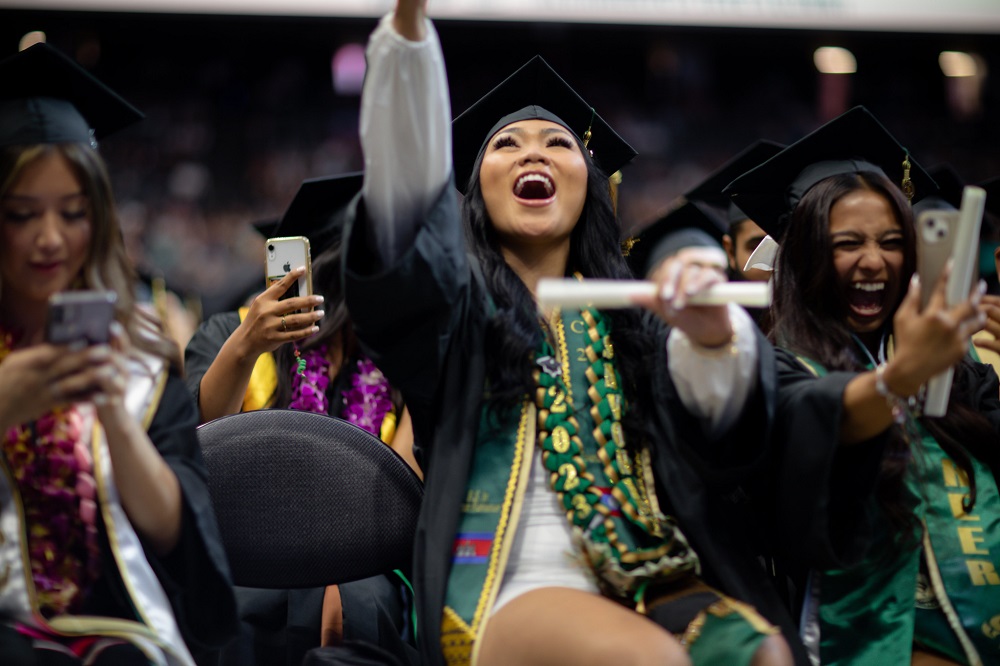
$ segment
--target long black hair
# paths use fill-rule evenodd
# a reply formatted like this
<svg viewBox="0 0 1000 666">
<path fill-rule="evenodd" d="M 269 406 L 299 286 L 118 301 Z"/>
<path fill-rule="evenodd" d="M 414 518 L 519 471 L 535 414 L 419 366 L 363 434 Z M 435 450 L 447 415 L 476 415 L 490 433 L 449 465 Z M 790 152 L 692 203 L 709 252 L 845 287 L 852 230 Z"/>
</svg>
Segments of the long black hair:
<svg viewBox="0 0 1000 666">
<path fill-rule="evenodd" d="M 532 358 L 541 343 L 542 324 L 532 295 L 527 287 L 505 261 L 498 236 L 488 215 L 479 181 L 479 175 L 485 149 L 478 156 L 463 204 L 463 218 L 471 252 L 480 265 L 496 310 L 486 329 L 486 344 L 489 352 L 486 356 L 490 406 L 495 407 L 516 404 L 534 389 Z M 571 234 L 566 277 L 578 273 L 587 278 L 629 279 L 634 277 L 620 250 L 620 227 L 611 197 L 608 179 L 577 137 L 576 142 L 587 164 L 588 176 L 586 199 L 579 219 Z M 642 314 L 633 308 L 604 312 L 610 320 L 617 367 L 622 376 L 624 394 L 631 407 L 623 424 L 627 431 L 637 429 L 648 392 L 640 389 L 648 380 L 648 361 L 653 341 L 643 334 Z"/>
<path fill-rule="evenodd" d="M 817 362 L 829 370 L 864 371 L 868 366 L 847 322 L 848 305 L 833 263 L 833 247 L 830 235 L 830 214 L 833 206 L 847 194 L 861 190 L 871 191 L 885 197 L 901 227 L 904 249 L 904 262 L 900 277 L 902 287 L 896 301 L 889 305 L 893 314 L 898 309 L 916 265 L 916 236 L 911 209 L 899 188 L 881 174 L 865 173 L 833 176 L 822 181 L 806 192 L 795 209 L 781 241 L 775 267 L 771 338 L 774 343 Z M 970 488 L 966 510 L 970 512 L 975 503 L 976 488 L 970 455 L 980 459 L 996 470 L 1000 469 L 996 433 L 986 418 L 979 413 L 975 402 L 977 374 L 970 358 L 965 358 L 956 371 L 947 415 L 940 418 L 922 418 L 921 422 L 951 459 L 968 475 Z M 903 542 L 911 542 L 918 529 L 918 521 L 905 492 L 905 475 L 913 457 L 911 449 L 915 444 L 898 425 L 890 431 L 876 492 L 880 506 Z M 884 323 L 886 333 L 891 332 L 892 317 Z"/>
</svg>

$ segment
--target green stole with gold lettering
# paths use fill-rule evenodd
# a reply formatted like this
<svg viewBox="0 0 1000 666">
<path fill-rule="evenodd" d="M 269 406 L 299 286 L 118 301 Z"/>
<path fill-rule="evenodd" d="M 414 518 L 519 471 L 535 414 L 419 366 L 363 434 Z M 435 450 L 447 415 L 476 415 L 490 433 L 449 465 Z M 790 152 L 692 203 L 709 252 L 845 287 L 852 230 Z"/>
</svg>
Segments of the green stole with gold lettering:
<svg viewBox="0 0 1000 666">
<path fill-rule="evenodd" d="M 648 459 L 610 456 L 622 460 L 622 484 L 609 483 L 594 434 L 596 427 L 587 392 L 596 388 L 586 374 L 596 366 L 603 373 L 613 373 L 609 336 L 593 342 L 594 329 L 584 319 L 597 317 L 603 332 L 608 327 L 599 313 L 591 310 L 589 314 L 574 313 L 556 317 L 555 343 L 559 348 L 559 370 L 552 369 L 553 374 L 561 374 L 560 386 L 567 388 L 564 398 L 575 415 L 583 448 L 582 460 L 571 463 L 581 467 L 568 476 L 552 470 L 564 467 L 554 458 L 546 465 L 562 486 L 576 478 L 591 480 L 593 494 L 600 499 L 601 512 L 593 511 L 596 520 L 587 531 L 614 533 L 617 554 L 612 558 L 606 538 L 602 544 L 583 538 L 575 545 L 588 551 L 579 555 L 582 561 L 599 570 L 601 587 L 621 598 L 644 588 L 642 583 L 699 570 L 698 560 L 672 519 L 662 516 L 653 496 L 651 469 Z M 471 664 L 498 593 L 517 526 L 536 442 L 546 451 L 553 441 L 545 426 L 555 390 L 547 380 L 537 389 L 550 397 L 539 410 L 529 399 L 517 408 L 494 412 L 483 406 L 473 462 L 454 545 L 441 628 L 441 646 L 447 664 Z M 654 534 L 645 534 L 624 515 L 631 512 L 635 521 L 656 522 Z M 587 347 L 602 347 L 607 340 L 607 359 L 588 358 Z M 611 486 L 628 485 L 627 494 L 640 496 L 630 504 Z M 562 498 L 569 514 L 575 513 L 568 493 Z M 603 448 L 612 449 L 610 435 Z"/>
<path fill-rule="evenodd" d="M 914 454 L 907 476 L 907 487 L 913 501 L 915 515 L 923 522 L 921 540 L 907 548 L 890 543 L 890 527 L 883 523 L 877 530 L 878 537 L 867 559 L 851 569 L 814 572 L 811 586 L 820 599 L 817 614 L 821 664 L 849 664 L 859 666 L 909 663 L 914 643 L 966 664 L 994 663 L 1000 655 L 1000 534 L 1000 493 L 989 467 L 972 458 L 978 498 L 971 514 L 965 512 L 963 502 L 969 494 L 969 480 L 919 422 L 910 422 L 921 441 L 911 445 Z M 801 358 L 818 374 L 826 374 L 820 366 Z"/>
</svg>

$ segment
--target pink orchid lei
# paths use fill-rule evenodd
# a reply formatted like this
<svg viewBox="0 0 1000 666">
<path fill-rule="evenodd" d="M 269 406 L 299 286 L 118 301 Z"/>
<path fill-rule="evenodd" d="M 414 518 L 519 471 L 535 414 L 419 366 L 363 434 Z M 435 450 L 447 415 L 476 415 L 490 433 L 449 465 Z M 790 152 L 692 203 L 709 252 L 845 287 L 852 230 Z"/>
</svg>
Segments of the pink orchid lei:
<svg viewBox="0 0 1000 666">
<path fill-rule="evenodd" d="M 378 437 L 384 417 L 393 408 L 390 386 L 383 374 L 370 359 L 361 356 L 351 377 L 351 387 L 343 393 L 343 406 L 341 417 Z M 328 345 L 323 345 L 314 349 L 296 354 L 298 361 L 292 372 L 292 398 L 289 409 L 327 414 L 329 409 L 326 391 L 329 385 L 330 362 L 327 357 Z"/>
<path fill-rule="evenodd" d="M 387 413 L 393 409 L 390 386 L 384 375 L 371 360 L 363 356 L 357 361 L 357 369 L 351 378 L 351 388 L 344 392 L 344 401 L 343 418 L 379 437 L 382 423 Z"/>
<path fill-rule="evenodd" d="M 96 484 L 92 475 L 93 464 L 89 450 L 81 440 L 84 421 L 78 409 L 72 407 L 48 413 L 32 424 L 23 424 L 10 428 L 3 436 L 2 445 L 7 462 L 20 492 L 27 524 L 28 549 L 33 579 L 40 608 L 45 615 L 52 616 L 78 609 L 89 586 L 99 575 L 100 555 L 96 521 Z M 0 363 L 14 346 L 13 337 L 0 329 Z"/>
</svg>

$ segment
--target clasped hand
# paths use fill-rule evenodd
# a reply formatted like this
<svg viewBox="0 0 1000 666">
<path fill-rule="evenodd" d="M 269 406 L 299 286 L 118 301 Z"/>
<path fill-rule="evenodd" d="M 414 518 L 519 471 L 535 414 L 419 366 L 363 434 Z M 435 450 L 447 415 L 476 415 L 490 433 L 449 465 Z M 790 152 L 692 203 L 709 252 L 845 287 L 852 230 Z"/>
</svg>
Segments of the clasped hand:
<svg viewBox="0 0 1000 666">
<path fill-rule="evenodd" d="M 637 297 L 635 302 L 658 316 L 670 325 L 679 328 L 696 344 L 709 348 L 722 346 L 732 340 L 733 330 L 727 305 L 693 305 L 688 301 L 691 297 L 727 280 L 725 271 L 726 263 L 725 253 L 720 249 L 708 247 L 687 247 L 660 263 L 649 278 L 657 285 L 656 296 Z"/>
</svg>

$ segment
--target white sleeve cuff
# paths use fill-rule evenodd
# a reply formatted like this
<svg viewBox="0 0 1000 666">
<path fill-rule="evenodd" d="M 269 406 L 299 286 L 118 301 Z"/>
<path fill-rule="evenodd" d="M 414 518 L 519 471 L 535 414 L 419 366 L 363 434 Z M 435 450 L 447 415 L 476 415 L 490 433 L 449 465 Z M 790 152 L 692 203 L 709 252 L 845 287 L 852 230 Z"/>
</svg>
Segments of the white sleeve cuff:
<svg viewBox="0 0 1000 666">
<path fill-rule="evenodd" d="M 706 349 L 692 342 L 684 332 L 677 328 L 672 328 L 667 341 L 668 369 L 682 401 L 691 413 L 707 422 L 709 435 L 725 431 L 736 421 L 757 379 L 759 354 L 754 322 L 742 307 L 730 303 L 728 309 L 735 337 L 729 344 L 719 349 Z"/>
</svg>

